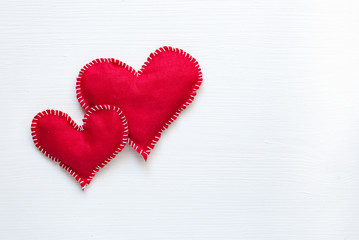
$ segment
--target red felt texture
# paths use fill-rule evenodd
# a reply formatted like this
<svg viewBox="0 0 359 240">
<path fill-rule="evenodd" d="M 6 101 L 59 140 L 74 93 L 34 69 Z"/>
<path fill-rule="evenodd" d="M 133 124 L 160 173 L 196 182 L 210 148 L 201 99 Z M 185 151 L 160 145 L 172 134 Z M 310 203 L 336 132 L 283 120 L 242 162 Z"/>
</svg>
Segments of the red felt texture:
<svg viewBox="0 0 359 240">
<path fill-rule="evenodd" d="M 137 71 L 124 63 L 114 59 L 98 59 L 86 65 L 80 72 L 77 83 L 77 96 L 79 101 L 83 108 L 87 109 L 95 105 L 104 104 L 108 104 L 118 106 L 123 110 L 128 120 L 129 130 L 129 144 L 146 159 L 148 155 L 160 137 L 162 131 L 166 129 L 191 102 L 192 102 L 197 91 L 202 82 L 202 74 L 198 63 L 192 56 L 180 49 L 169 47 L 162 47 L 151 54 L 141 69 Z"/>
<path fill-rule="evenodd" d="M 67 114 L 56 110 L 48 110 L 41 112 L 34 117 L 31 128 L 34 142 L 41 152 L 51 159 L 57 162 L 65 169 L 79 182 L 83 189 L 90 183 L 95 174 L 123 149 L 127 142 L 128 138 L 128 128 L 126 118 L 122 112 L 117 106 L 101 105 L 88 109 L 83 121 L 85 123 L 81 126 L 77 125 Z"/>
</svg>

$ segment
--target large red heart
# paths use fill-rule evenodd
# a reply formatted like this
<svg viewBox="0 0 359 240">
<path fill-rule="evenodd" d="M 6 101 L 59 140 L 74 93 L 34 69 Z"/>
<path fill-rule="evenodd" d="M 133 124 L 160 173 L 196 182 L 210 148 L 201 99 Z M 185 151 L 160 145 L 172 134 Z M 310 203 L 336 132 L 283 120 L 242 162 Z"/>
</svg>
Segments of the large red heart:
<svg viewBox="0 0 359 240">
<path fill-rule="evenodd" d="M 126 115 L 129 123 L 129 144 L 146 159 L 151 150 L 159 139 L 162 131 L 164 131 L 193 100 L 197 90 L 201 84 L 202 80 L 202 74 L 198 63 L 192 56 L 180 49 L 169 47 L 162 47 L 151 54 L 140 70 L 136 71 L 131 67 L 120 61 L 112 58 L 99 59 L 95 60 L 88 64 L 80 71 L 76 87 L 78 100 L 83 108 L 87 109 L 92 106 L 100 104 L 107 104 L 120 106 Z"/>
<path fill-rule="evenodd" d="M 49 158 L 57 162 L 66 170 L 79 182 L 83 189 L 90 183 L 96 173 L 102 168 L 123 149 L 127 142 L 128 138 L 128 130 L 127 121 L 123 113 L 117 106 L 103 105 L 99 105 L 89 109 L 84 117 L 82 126 L 77 125 L 67 114 L 57 110 L 48 110 L 38 113 L 34 118 L 31 125 L 32 131 L 32 136 L 36 147 Z"/>
</svg>

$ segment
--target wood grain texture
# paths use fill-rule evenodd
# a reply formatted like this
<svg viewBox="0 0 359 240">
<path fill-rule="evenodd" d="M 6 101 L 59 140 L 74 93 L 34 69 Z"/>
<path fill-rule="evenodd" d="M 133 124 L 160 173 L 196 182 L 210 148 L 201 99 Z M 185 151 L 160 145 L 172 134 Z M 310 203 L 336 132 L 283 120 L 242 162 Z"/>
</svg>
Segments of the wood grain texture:
<svg viewBox="0 0 359 240">
<path fill-rule="evenodd" d="M 307 0 L 156 1 L 76 1 L 72 0 L 50 1 L 2 0 L 0 4 L 0 92 L 1 108 L 0 129 L 0 239 L 219 239 L 279 239 L 318 240 L 359 239 L 359 126 L 359 72 L 359 1 Z M 50 108 L 62 110 L 80 123 L 84 113 L 75 98 L 75 79 L 82 66 L 90 60 L 101 57 L 119 58 L 138 70 L 150 52 L 163 45 L 181 48 L 193 55 L 200 62 L 204 76 L 204 82 L 195 101 L 164 134 L 146 164 L 129 146 L 99 173 L 86 191 L 82 192 L 72 177 L 42 155 L 33 145 L 30 133 L 31 118 L 38 112 Z"/>
</svg>

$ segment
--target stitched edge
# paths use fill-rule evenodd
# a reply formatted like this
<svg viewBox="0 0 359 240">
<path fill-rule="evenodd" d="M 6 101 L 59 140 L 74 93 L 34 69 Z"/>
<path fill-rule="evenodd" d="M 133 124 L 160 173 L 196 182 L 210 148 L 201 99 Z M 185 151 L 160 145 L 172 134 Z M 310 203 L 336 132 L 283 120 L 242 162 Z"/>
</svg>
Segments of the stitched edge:
<svg viewBox="0 0 359 240">
<path fill-rule="evenodd" d="M 128 127 L 127 120 L 125 116 L 120 108 L 116 106 L 106 105 L 97 105 L 87 110 L 85 115 L 83 119 L 83 125 L 77 125 L 71 118 L 68 114 L 58 110 L 48 109 L 39 113 L 33 118 L 31 126 L 31 132 L 32 138 L 36 147 L 47 157 L 56 162 L 69 173 L 74 177 L 81 186 L 83 190 L 89 185 L 93 178 L 99 170 L 108 164 L 125 146 L 128 140 Z M 118 113 L 122 120 L 124 131 L 122 138 L 123 140 L 118 147 L 111 156 L 96 166 L 90 175 L 86 178 L 81 178 L 77 172 L 70 167 L 63 163 L 60 159 L 56 158 L 50 154 L 39 144 L 36 133 L 37 129 L 37 123 L 40 118 L 46 115 L 51 114 L 55 116 L 59 116 L 65 118 L 75 130 L 79 131 L 83 131 L 88 119 L 92 113 L 102 110 L 115 111 Z"/>
<path fill-rule="evenodd" d="M 153 148 L 160 138 L 163 131 L 167 129 L 170 124 L 175 120 L 176 120 L 179 115 L 194 99 L 201 84 L 203 80 L 202 72 L 200 67 L 198 61 L 189 54 L 181 49 L 168 46 L 164 46 L 151 53 L 148 58 L 146 62 L 142 65 L 141 69 L 137 71 L 130 66 L 123 62 L 113 58 L 102 58 L 96 59 L 87 64 L 81 69 L 77 78 L 76 87 L 76 93 L 78 101 L 82 107 L 86 110 L 90 107 L 83 97 L 81 89 L 81 84 L 82 76 L 86 70 L 98 63 L 105 63 L 103 62 L 115 63 L 125 69 L 129 71 L 137 77 L 141 75 L 144 69 L 145 69 L 152 59 L 155 56 L 162 52 L 170 51 L 179 53 L 183 55 L 191 61 L 195 66 L 198 70 L 198 76 L 197 81 L 192 89 L 190 96 L 172 116 L 168 120 L 162 127 L 160 130 L 151 141 L 151 143 L 144 149 L 137 145 L 134 141 L 128 138 L 129 145 L 133 148 L 147 161 L 148 156 Z"/>
</svg>

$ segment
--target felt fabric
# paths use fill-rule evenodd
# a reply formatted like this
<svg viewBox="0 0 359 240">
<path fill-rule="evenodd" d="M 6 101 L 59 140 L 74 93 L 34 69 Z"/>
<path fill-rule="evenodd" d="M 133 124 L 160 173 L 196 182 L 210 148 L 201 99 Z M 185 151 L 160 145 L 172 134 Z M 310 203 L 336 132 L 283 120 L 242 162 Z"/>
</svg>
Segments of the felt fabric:
<svg viewBox="0 0 359 240">
<path fill-rule="evenodd" d="M 123 149 L 127 142 L 128 138 L 128 130 L 127 121 L 123 113 L 117 106 L 100 105 L 88 109 L 83 121 L 83 125 L 79 126 L 65 113 L 55 110 L 48 110 L 38 113 L 33 119 L 31 127 L 33 140 L 37 148 L 49 158 L 59 163 L 59 165 L 65 169 L 79 182 L 83 189 L 90 183 L 95 174 Z"/>
<path fill-rule="evenodd" d="M 151 54 L 140 70 L 136 71 L 131 67 L 120 61 L 112 58 L 106 59 L 97 59 L 86 65 L 80 72 L 77 82 L 77 94 L 78 100 L 82 107 L 86 109 L 98 104 L 107 104 L 119 106 L 123 110 L 127 117 L 129 126 L 129 144 L 146 159 L 151 150 L 159 139 L 162 131 L 166 129 L 178 116 L 180 112 L 184 110 L 188 104 L 192 102 L 197 90 L 202 82 L 202 74 L 198 63 L 192 56 L 180 49 L 169 47 L 162 47 Z"/>
</svg>

